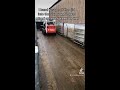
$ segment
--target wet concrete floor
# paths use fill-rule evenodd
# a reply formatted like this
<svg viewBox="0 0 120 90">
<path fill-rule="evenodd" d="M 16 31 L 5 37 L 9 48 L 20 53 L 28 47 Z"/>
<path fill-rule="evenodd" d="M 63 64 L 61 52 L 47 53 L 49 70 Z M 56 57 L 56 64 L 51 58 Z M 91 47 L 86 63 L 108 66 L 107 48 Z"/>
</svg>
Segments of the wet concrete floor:
<svg viewBox="0 0 120 90">
<path fill-rule="evenodd" d="M 41 31 L 39 31 L 37 32 L 38 42 L 40 56 L 39 59 L 40 78 L 40 89 L 43 90 L 85 90 L 85 75 L 81 75 L 79 74 L 80 68 L 83 68 L 85 71 L 85 50 L 79 47 L 79 45 L 77 45 L 66 38 L 63 37 L 59 35 L 53 36 L 55 35 L 43 35 Z"/>
</svg>

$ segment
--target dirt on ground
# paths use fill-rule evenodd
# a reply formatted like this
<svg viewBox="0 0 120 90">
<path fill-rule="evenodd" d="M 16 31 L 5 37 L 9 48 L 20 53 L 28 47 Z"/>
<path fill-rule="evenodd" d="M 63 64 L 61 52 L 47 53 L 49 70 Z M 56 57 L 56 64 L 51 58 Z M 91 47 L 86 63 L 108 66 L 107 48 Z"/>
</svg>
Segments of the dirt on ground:
<svg viewBox="0 0 120 90">
<path fill-rule="evenodd" d="M 40 89 L 43 90 L 85 90 L 85 75 L 81 75 L 79 74 L 80 68 L 83 68 L 85 71 L 85 50 L 81 48 L 80 47 L 80 46 L 72 42 L 66 38 L 59 35 L 43 35 L 41 31 L 38 31 L 37 33 L 39 50 L 40 56 L 39 64 L 40 76 Z"/>
</svg>

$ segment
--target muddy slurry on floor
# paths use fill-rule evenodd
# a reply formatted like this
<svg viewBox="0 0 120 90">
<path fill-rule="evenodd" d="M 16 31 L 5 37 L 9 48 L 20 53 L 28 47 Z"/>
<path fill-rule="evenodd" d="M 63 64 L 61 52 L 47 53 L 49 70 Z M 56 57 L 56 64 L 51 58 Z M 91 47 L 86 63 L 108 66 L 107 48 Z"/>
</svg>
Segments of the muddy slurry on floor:
<svg viewBox="0 0 120 90">
<path fill-rule="evenodd" d="M 41 75 L 40 73 L 41 82 L 40 80 L 41 85 L 40 88 L 42 90 L 85 90 L 85 75 L 80 75 L 80 70 L 82 67 L 84 71 L 85 69 L 85 50 L 80 48 L 79 46 L 73 43 L 69 40 L 61 36 L 57 35 L 56 36 L 52 35 L 46 35 L 44 36 L 41 31 L 38 31 L 37 33 L 38 41 L 40 56 L 39 67 Z"/>
</svg>

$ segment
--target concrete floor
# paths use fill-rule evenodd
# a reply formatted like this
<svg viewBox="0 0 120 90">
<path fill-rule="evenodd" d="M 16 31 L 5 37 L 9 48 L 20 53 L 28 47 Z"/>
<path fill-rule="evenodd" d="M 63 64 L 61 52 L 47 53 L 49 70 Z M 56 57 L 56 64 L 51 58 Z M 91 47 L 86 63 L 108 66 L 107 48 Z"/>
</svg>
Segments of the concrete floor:
<svg viewBox="0 0 120 90">
<path fill-rule="evenodd" d="M 80 48 L 79 46 L 73 43 L 69 40 L 68 39 L 58 35 L 54 36 L 52 35 L 48 35 L 44 36 L 41 31 L 39 31 L 37 32 L 38 42 L 40 57 L 39 65 L 40 73 L 40 89 L 43 90 L 85 90 L 85 75 L 81 76 L 80 77 L 79 73 L 81 66 L 85 71 L 85 50 Z"/>
</svg>

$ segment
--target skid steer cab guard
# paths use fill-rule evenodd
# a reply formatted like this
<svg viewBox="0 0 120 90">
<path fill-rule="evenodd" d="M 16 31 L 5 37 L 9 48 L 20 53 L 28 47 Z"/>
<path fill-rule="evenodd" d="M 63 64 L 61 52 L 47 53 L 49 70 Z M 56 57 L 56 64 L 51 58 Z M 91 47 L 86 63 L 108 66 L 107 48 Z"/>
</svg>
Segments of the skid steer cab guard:
<svg viewBox="0 0 120 90">
<path fill-rule="evenodd" d="M 51 34 L 55 34 L 56 36 L 56 24 L 55 20 L 45 20 L 44 25 L 43 34 L 49 34 L 50 33 Z"/>
</svg>

